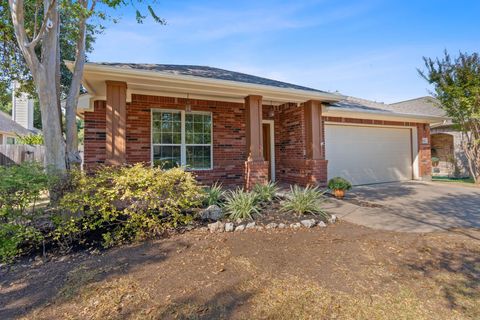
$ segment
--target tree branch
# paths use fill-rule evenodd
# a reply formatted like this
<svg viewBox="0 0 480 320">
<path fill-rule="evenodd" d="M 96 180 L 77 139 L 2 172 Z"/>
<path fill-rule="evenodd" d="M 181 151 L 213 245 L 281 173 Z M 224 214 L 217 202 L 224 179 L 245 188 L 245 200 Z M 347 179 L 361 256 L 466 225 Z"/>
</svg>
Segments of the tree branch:
<svg viewBox="0 0 480 320">
<path fill-rule="evenodd" d="M 11 13 L 12 21 L 14 28 L 15 36 L 16 36 L 19 47 L 22 52 L 27 63 L 32 71 L 32 75 L 35 77 L 39 67 L 41 66 L 36 55 L 33 48 L 28 46 L 28 36 L 25 29 L 24 14 L 24 4 L 23 0 L 8 0 Z"/>
<path fill-rule="evenodd" d="M 53 9 L 56 4 L 56 0 L 52 0 L 52 1 L 49 6 L 47 11 L 45 12 L 43 21 L 38 33 L 32 40 L 30 43 L 26 44 L 26 47 L 30 47 L 34 48 L 38 42 L 42 37 L 48 26 L 48 21 L 50 17 L 50 15 Z"/>
</svg>

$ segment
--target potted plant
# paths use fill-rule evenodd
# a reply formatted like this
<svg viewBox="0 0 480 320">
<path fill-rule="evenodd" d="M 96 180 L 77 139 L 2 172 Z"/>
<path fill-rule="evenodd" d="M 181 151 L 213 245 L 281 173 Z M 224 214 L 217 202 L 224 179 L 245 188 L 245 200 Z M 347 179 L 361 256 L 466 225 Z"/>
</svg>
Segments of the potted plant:
<svg viewBox="0 0 480 320">
<path fill-rule="evenodd" d="M 433 167 L 437 167 L 439 164 L 440 159 L 437 157 L 433 156 L 432 158 L 431 156 L 432 165 Z"/>
<path fill-rule="evenodd" d="M 341 177 L 334 177 L 328 181 L 328 188 L 333 191 L 334 194 L 336 198 L 342 199 L 345 195 L 345 191 L 350 190 L 352 187 L 351 183 L 345 179 Z"/>
</svg>

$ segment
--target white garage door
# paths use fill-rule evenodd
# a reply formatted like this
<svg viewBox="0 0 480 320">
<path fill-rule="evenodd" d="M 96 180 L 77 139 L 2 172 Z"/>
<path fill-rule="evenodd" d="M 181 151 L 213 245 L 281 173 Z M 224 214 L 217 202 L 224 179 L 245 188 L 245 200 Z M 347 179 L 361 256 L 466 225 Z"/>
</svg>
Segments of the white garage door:
<svg viewBox="0 0 480 320">
<path fill-rule="evenodd" d="M 407 180 L 412 180 L 412 158 L 411 137 L 410 128 L 394 128 L 359 126 L 326 124 L 325 129 L 326 158 L 328 162 L 328 175 L 329 179 L 336 176 L 344 177 L 356 185 Z"/>
</svg>

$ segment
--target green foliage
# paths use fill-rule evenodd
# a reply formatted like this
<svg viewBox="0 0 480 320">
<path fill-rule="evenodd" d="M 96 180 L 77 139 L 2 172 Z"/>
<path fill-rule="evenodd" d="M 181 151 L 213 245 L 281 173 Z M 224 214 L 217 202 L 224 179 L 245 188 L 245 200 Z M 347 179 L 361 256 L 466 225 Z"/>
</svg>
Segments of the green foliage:
<svg viewBox="0 0 480 320">
<path fill-rule="evenodd" d="M 93 175 L 88 175 L 81 172 L 72 172 L 72 185 L 60 202 L 60 208 L 64 211 L 54 219 L 57 229 L 54 234 L 54 238 L 68 245 L 71 241 L 80 240 L 88 233 L 95 232 L 102 234 L 103 243 L 106 247 L 159 235 L 166 229 L 190 222 L 193 217 L 186 211 L 201 204 L 203 193 L 192 174 L 179 168 L 175 168 L 165 171 L 159 168 L 151 168 L 138 164 L 133 166 L 117 168 L 107 167 L 102 168 Z"/>
<path fill-rule="evenodd" d="M 262 203 L 270 203 L 275 197 L 278 191 L 278 188 L 274 182 L 270 182 L 266 184 L 256 184 L 253 188 L 253 193 L 257 196 L 257 200 Z"/>
<path fill-rule="evenodd" d="M 258 203 L 257 195 L 252 192 L 246 192 L 241 189 L 236 189 L 238 190 L 228 192 L 225 197 L 225 203 L 223 207 L 229 217 L 234 220 L 240 219 L 243 220 L 249 219 L 253 220 L 253 215 L 260 215 L 260 209 Z"/>
<path fill-rule="evenodd" d="M 19 165 L 5 166 L 0 166 L 0 219 L 13 213 L 21 215 L 25 213 L 29 207 L 33 208 L 40 197 L 42 191 L 46 191 L 52 182 L 56 181 L 54 177 L 48 175 L 39 163 L 31 162 L 25 162 Z"/>
<path fill-rule="evenodd" d="M 327 217 L 327 215 L 321 207 L 321 203 L 324 201 L 323 192 L 316 187 L 307 186 L 306 188 L 302 188 L 296 185 L 290 187 L 290 192 L 286 200 L 283 201 L 281 210 L 285 212 L 292 212 L 298 215 L 311 214 L 318 214 Z"/>
<path fill-rule="evenodd" d="M 16 141 L 20 144 L 31 145 L 43 145 L 44 141 L 43 136 L 42 134 L 29 134 L 31 135 L 21 136 L 17 135 Z"/>
<path fill-rule="evenodd" d="M 352 187 L 351 183 L 347 180 L 341 177 L 334 177 L 328 181 L 327 187 L 331 190 L 350 190 Z"/>
<path fill-rule="evenodd" d="M 0 260 L 7 261 L 27 250 L 36 247 L 40 242 L 43 237 L 40 231 L 35 228 L 34 221 L 38 218 L 35 207 L 42 193 L 47 191 L 51 184 L 56 181 L 56 178 L 46 174 L 42 166 L 37 163 L 30 163 L 26 162 L 20 165 L 16 165 L 5 167 L 0 165 Z"/>
<path fill-rule="evenodd" d="M 470 54 L 466 53 L 459 53 L 458 57 L 452 59 L 446 50 L 443 58 L 432 59 L 423 57 L 426 71 L 418 70 L 421 76 L 430 84 L 434 86 L 435 93 L 432 93 L 439 102 L 439 107 L 441 107 L 452 120 L 456 127 L 462 131 L 463 135 L 463 146 L 466 156 L 469 161 L 470 172 L 478 184 L 480 181 L 480 55 L 477 53 Z"/>
<path fill-rule="evenodd" d="M 203 206 L 217 205 L 217 206 L 221 205 L 223 197 L 224 197 L 225 193 L 220 183 L 215 182 L 214 184 L 209 187 L 205 188 L 205 196 L 203 202 Z"/>
</svg>

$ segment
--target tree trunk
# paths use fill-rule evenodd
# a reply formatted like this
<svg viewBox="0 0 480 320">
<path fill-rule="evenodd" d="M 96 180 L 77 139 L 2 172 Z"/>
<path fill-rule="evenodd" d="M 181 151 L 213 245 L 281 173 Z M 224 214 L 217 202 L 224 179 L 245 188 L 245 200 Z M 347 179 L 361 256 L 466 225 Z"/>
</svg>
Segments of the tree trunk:
<svg viewBox="0 0 480 320">
<path fill-rule="evenodd" d="M 46 152 L 46 160 L 47 170 L 57 172 L 63 175 L 66 171 L 65 144 L 60 121 L 61 117 L 60 108 L 58 104 L 57 77 L 57 45 L 59 40 L 58 29 L 59 15 L 56 6 L 52 11 L 51 18 L 53 26 L 44 35 L 42 39 L 41 56 L 41 63 L 38 69 L 39 72 L 32 73 L 34 77 L 37 93 L 39 98 L 42 120 L 42 127 Z M 44 8 L 50 7 L 50 0 L 44 0 Z"/>
<path fill-rule="evenodd" d="M 25 29 L 24 12 L 24 0 L 9 0 L 9 4 L 15 33 L 19 47 L 22 52 L 32 74 L 39 99 L 42 121 L 45 149 L 45 164 L 48 171 L 58 173 L 63 175 L 66 171 L 65 144 L 62 132 L 60 120 L 61 115 L 57 97 L 57 46 L 59 39 L 59 31 L 57 27 L 59 20 L 58 7 L 54 0 L 43 0 L 44 14 L 44 20 L 38 34 L 30 42 Z M 38 43 L 41 43 L 41 52 L 39 58 L 35 49 Z"/>
<path fill-rule="evenodd" d="M 85 62 L 86 30 L 86 17 L 80 18 L 79 29 L 79 36 L 77 40 L 75 62 L 73 71 L 72 79 L 67 97 L 65 106 L 66 136 L 66 145 L 67 159 L 69 167 L 73 166 L 80 165 L 81 159 L 78 149 L 78 131 L 76 119 L 76 114 L 81 84 L 81 80 L 83 76 L 83 71 Z"/>
<path fill-rule="evenodd" d="M 464 151 L 468 161 L 471 176 L 472 176 L 476 184 L 480 184 L 480 146 L 476 145 L 478 146 L 471 146 L 473 147 L 469 148 L 466 146 L 464 146 Z"/>
</svg>

